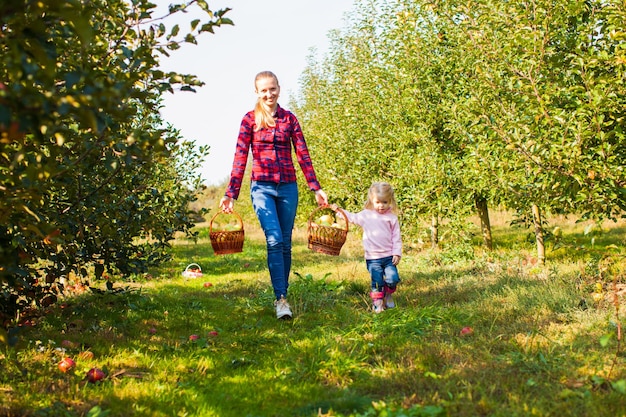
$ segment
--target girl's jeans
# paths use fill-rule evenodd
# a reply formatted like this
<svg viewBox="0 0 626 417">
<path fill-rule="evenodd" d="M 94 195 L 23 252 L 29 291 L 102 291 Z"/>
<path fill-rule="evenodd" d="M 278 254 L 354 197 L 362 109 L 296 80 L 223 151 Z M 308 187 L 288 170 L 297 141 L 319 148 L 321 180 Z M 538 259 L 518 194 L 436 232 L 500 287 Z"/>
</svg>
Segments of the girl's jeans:
<svg viewBox="0 0 626 417">
<path fill-rule="evenodd" d="M 292 234 L 298 202 L 298 188 L 296 183 L 278 183 L 262 181 L 252 181 L 251 186 L 251 197 L 254 210 L 266 237 L 267 262 L 274 291 L 277 301 L 282 296 L 287 297 L 288 282 L 291 266 L 292 256 L 291 252 L 292 246 Z"/>
<path fill-rule="evenodd" d="M 371 286 L 373 292 L 382 292 L 386 286 L 392 293 L 400 281 L 400 280 L 397 268 L 392 262 L 393 256 L 383 258 L 366 260 L 366 265 L 371 277 Z"/>
</svg>

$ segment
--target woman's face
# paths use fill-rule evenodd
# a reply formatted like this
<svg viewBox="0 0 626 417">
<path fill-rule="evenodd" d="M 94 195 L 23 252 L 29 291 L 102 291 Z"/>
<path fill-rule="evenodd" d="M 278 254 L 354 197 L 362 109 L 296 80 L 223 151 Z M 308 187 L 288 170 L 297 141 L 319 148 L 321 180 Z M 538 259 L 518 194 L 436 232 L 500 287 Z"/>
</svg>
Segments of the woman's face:
<svg viewBox="0 0 626 417">
<path fill-rule="evenodd" d="M 271 77 L 264 77 L 256 80 L 256 91 L 257 95 L 262 102 L 266 104 L 269 108 L 274 109 L 276 107 L 280 92 L 280 88 L 275 78 Z"/>
</svg>

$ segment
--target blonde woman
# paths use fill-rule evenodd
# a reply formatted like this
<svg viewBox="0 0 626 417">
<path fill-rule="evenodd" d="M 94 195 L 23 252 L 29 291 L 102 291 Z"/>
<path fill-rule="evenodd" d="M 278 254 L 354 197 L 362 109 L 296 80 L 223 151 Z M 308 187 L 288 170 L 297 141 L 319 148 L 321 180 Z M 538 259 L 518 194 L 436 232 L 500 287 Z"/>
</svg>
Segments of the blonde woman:
<svg viewBox="0 0 626 417">
<path fill-rule="evenodd" d="M 287 300 L 287 294 L 292 257 L 292 234 L 298 202 L 298 191 L 295 168 L 292 159 L 292 145 L 298 162 L 311 191 L 315 192 L 315 197 L 318 205 L 328 205 L 328 198 L 318 182 L 303 133 L 295 115 L 278 104 L 280 88 L 276 75 L 269 71 L 263 71 L 256 75 L 254 84 L 257 97 L 255 108 L 243 117 L 240 127 L 233 164 L 228 187 L 220 203 L 220 208 L 226 212 L 232 212 L 234 202 L 238 197 L 247 162 L 249 151 L 252 150 L 251 197 L 255 212 L 266 237 L 267 261 L 271 281 L 276 298 L 275 305 L 277 319 L 292 318 L 292 312 Z"/>
</svg>

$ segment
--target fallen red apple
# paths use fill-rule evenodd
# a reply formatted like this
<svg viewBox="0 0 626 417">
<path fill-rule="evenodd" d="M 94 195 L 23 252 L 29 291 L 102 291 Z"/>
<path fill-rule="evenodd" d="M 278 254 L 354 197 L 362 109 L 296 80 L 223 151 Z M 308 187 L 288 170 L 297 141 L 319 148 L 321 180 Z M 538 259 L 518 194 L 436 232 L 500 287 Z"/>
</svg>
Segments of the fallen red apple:
<svg viewBox="0 0 626 417">
<path fill-rule="evenodd" d="M 147 331 L 151 334 L 155 334 L 157 331 L 158 330 L 154 327 L 152 327 Z"/>
<path fill-rule="evenodd" d="M 75 365 L 75 361 L 69 357 L 64 358 L 60 363 L 59 361 L 58 368 L 64 373 L 65 373 L 72 369 Z"/>
<path fill-rule="evenodd" d="M 106 376 L 105 372 L 98 368 L 92 368 L 87 372 L 86 377 L 88 381 L 89 382 L 94 383 L 101 380 L 105 378 Z"/>
<path fill-rule="evenodd" d="M 210 336 L 214 337 L 218 336 L 218 332 L 216 331 L 211 331 L 207 334 Z"/>
<path fill-rule="evenodd" d="M 209 282 L 206 282 L 202 285 L 207 288 L 212 286 L 213 284 Z"/>
<path fill-rule="evenodd" d="M 467 326 L 461 329 L 460 334 L 461 336 L 465 336 L 472 335 L 474 331 L 473 330 L 471 327 Z"/>
<path fill-rule="evenodd" d="M 197 334 L 193 334 L 189 336 L 189 340 L 191 341 L 195 341 L 199 339 L 199 336 Z"/>
</svg>

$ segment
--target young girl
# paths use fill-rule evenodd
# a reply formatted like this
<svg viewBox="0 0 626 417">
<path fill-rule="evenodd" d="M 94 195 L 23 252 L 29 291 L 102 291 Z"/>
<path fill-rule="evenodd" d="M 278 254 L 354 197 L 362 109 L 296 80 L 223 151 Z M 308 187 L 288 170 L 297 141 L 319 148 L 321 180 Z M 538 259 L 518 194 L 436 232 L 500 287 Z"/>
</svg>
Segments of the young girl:
<svg viewBox="0 0 626 417">
<path fill-rule="evenodd" d="M 365 255 L 366 265 L 371 277 L 371 290 L 370 295 L 372 300 L 374 313 L 380 313 L 386 308 L 394 308 L 395 304 L 392 295 L 396 291 L 396 287 L 400 280 L 397 267 L 402 255 L 402 245 L 399 221 L 397 215 L 397 205 L 392 186 L 385 182 L 376 182 L 370 187 L 364 210 L 357 213 L 351 213 L 344 210 L 349 222 L 360 226 L 363 230 L 363 244 Z"/>
</svg>

